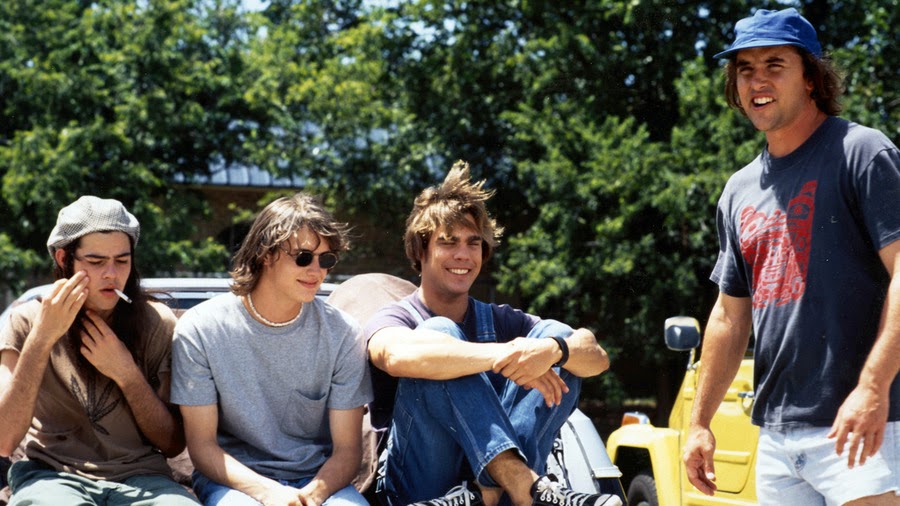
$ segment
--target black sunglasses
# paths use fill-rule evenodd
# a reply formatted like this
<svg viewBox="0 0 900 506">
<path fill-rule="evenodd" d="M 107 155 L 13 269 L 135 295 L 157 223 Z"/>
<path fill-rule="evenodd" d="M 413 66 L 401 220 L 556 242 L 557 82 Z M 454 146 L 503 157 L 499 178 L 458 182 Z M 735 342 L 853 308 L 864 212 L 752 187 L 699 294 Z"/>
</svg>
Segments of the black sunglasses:
<svg viewBox="0 0 900 506">
<path fill-rule="evenodd" d="M 318 263 L 320 268 L 328 270 L 334 267 L 338 262 L 339 258 L 337 254 L 333 252 L 325 252 L 318 254 L 316 254 L 308 250 L 301 250 L 295 257 L 295 262 L 298 267 L 306 267 L 312 264 L 314 258 L 318 256 Z"/>
</svg>

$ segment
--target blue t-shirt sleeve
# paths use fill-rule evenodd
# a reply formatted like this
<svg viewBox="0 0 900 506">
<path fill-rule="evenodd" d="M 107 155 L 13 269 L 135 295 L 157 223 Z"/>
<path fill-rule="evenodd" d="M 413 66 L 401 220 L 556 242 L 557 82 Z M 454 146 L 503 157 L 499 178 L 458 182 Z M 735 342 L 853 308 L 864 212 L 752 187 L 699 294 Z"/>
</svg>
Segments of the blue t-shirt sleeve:
<svg viewBox="0 0 900 506">
<path fill-rule="evenodd" d="M 858 200 L 862 217 L 873 244 L 879 250 L 900 238 L 900 152 L 895 148 L 888 147 L 877 152 L 863 168 L 857 178 Z"/>
<path fill-rule="evenodd" d="M 372 336 L 378 331 L 384 328 L 391 327 L 404 327 L 414 329 L 417 327 L 416 319 L 403 307 L 396 303 L 392 303 L 379 310 L 366 322 L 363 333 L 366 343 L 368 343 Z"/>
<path fill-rule="evenodd" d="M 508 305 L 500 305 L 492 304 L 494 325 L 498 342 L 508 342 L 518 337 L 525 337 L 537 323 L 542 320 L 538 317 L 514 308 Z"/>
<path fill-rule="evenodd" d="M 398 383 L 398 379 L 377 368 L 369 360 L 369 365 L 373 390 L 373 400 L 370 404 L 371 420 L 372 426 L 377 429 L 386 429 L 389 424 L 394 404 L 394 397 Z M 414 317 L 404 308 L 397 303 L 392 303 L 376 312 L 368 321 L 363 330 L 366 346 L 373 335 L 380 330 L 389 327 L 404 327 L 413 329 L 417 326 Z"/>
<path fill-rule="evenodd" d="M 719 200 L 717 208 L 716 222 L 719 244 L 719 251 L 716 263 L 710 279 L 717 284 L 721 292 L 734 297 L 748 297 L 750 293 L 750 280 L 747 274 L 747 267 L 741 252 L 739 235 L 733 224 L 730 196 L 734 190 L 730 189 L 730 185 L 726 185 L 726 189 Z"/>
</svg>

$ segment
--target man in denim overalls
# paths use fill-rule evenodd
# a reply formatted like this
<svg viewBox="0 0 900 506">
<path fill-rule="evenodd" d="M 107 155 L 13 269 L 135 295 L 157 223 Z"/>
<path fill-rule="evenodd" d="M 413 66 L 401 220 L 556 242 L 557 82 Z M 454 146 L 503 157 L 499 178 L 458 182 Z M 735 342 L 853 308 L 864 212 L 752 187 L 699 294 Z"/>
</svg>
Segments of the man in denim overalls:
<svg viewBox="0 0 900 506">
<path fill-rule="evenodd" d="M 372 409 L 373 427 L 389 430 L 389 440 L 382 458 L 378 489 L 380 499 L 391 506 L 420 502 L 431 505 L 458 504 L 498 504 L 502 499 L 516 505 L 543 504 L 618 505 L 619 497 L 576 493 L 562 486 L 553 476 L 544 476 L 547 458 L 560 428 L 576 406 L 582 378 L 597 375 L 609 368 L 608 356 L 588 329 L 573 330 L 567 325 L 528 314 L 508 306 L 482 303 L 469 296 L 469 291 L 503 231 L 488 214 L 485 203 L 494 193 L 470 181 L 468 164 L 457 161 L 441 185 L 424 190 L 416 200 L 405 230 L 405 251 L 422 281 L 415 293 L 379 311 L 365 326 L 376 394 Z"/>
</svg>

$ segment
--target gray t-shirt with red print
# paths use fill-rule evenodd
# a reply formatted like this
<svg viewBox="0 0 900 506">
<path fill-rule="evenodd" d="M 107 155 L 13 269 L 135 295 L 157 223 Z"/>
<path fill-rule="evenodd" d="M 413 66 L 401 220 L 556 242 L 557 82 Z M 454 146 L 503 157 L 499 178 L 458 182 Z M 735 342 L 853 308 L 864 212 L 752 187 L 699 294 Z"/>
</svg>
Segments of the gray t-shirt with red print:
<svg viewBox="0 0 900 506">
<path fill-rule="evenodd" d="M 775 430 L 795 426 L 830 426 L 843 402 L 856 385 L 862 367 L 873 346 L 889 280 L 878 251 L 900 238 L 900 155 L 896 146 L 881 132 L 830 116 L 801 147 L 785 157 L 774 158 L 766 151 L 730 178 L 718 203 L 717 218 L 720 252 L 711 278 L 726 295 L 751 298 L 755 349 L 755 402 L 752 413 L 753 423 Z M 890 420 L 900 420 L 900 380 L 895 379 L 891 389 Z"/>
</svg>

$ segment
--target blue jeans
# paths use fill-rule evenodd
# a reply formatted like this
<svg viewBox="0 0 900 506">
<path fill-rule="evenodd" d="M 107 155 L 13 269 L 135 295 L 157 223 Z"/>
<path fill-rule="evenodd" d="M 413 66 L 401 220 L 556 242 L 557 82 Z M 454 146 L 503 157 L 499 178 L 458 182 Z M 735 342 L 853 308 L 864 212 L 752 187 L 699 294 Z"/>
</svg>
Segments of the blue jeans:
<svg viewBox="0 0 900 506">
<path fill-rule="evenodd" d="M 537 474 L 544 474 L 548 456 L 561 427 L 575 408 L 580 393 L 581 379 L 562 369 L 560 375 L 570 389 L 559 406 L 548 408 L 540 391 L 523 389 L 503 376 L 490 371 L 445 381 L 400 378 L 379 489 L 379 496 L 392 506 L 404 505 L 441 496 L 464 479 L 469 471 L 481 486 L 498 487 L 484 468 L 491 460 L 504 451 L 515 450 Z M 551 320 L 543 320 L 526 337 L 568 336 L 572 331 L 570 327 Z M 460 327 L 447 318 L 437 317 L 426 321 L 417 328 L 441 331 L 465 341 Z M 486 333 L 493 335 L 493 323 L 489 316 L 485 321 L 478 315 L 479 339 Z"/>
<path fill-rule="evenodd" d="M 137 506 L 197 506 L 197 500 L 182 486 L 169 477 L 161 475 L 138 475 L 119 481 L 95 480 L 83 477 L 75 474 L 57 471 L 42 463 L 34 461 L 24 460 L 14 463 L 9 472 L 9 481 L 13 495 L 9 503 L 11 505 L 56 506 L 60 505 Z"/>
<path fill-rule="evenodd" d="M 201 502 L 206 506 L 261 506 L 259 502 L 244 493 L 213 481 L 196 471 L 192 474 L 193 488 Z M 368 506 L 368 502 L 363 497 L 351 484 L 335 493 L 326 500 L 322 505 L 335 506 Z M 312 477 L 291 481 L 279 480 L 280 484 L 300 489 L 313 479 Z"/>
</svg>

